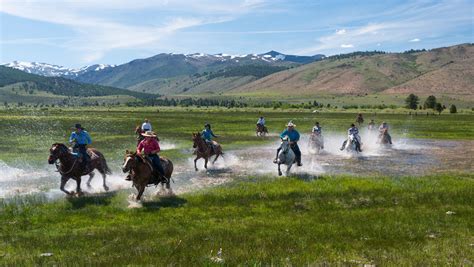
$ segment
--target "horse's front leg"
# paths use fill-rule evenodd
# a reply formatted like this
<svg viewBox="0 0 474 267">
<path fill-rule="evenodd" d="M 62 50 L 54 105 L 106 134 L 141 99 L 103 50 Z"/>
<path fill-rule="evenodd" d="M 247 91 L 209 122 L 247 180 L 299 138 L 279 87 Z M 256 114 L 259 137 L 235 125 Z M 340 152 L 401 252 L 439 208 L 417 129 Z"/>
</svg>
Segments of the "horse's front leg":
<svg viewBox="0 0 474 267">
<path fill-rule="evenodd" d="M 282 174 L 280 165 L 282 164 L 278 163 L 278 175 L 281 176 Z"/>
<path fill-rule="evenodd" d="M 286 174 L 286 176 L 288 176 L 290 172 L 290 170 L 293 164 L 289 164 L 287 167 Z"/>
<path fill-rule="evenodd" d="M 81 187 L 81 178 L 80 176 L 75 179 L 76 181 L 76 191 L 78 196 L 82 196 L 83 194 Z"/>
<path fill-rule="evenodd" d="M 106 184 L 106 174 L 104 173 L 102 174 L 103 182 L 103 187 L 105 191 L 109 191 L 109 188 Z"/>
<path fill-rule="evenodd" d="M 69 179 L 68 177 L 62 176 L 61 179 L 60 190 L 64 192 L 69 195 L 71 195 L 71 192 L 67 191 L 65 188 L 65 186 L 67 182 Z"/>
<path fill-rule="evenodd" d="M 207 168 L 208 158 L 207 157 L 203 158 L 205 159 L 205 163 L 204 166 L 206 170 Z"/>
<path fill-rule="evenodd" d="M 197 156 L 194 160 L 194 163 L 195 171 L 198 171 L 197 164 L 197 160 L 201 157 Z"/>
<path fill-rule="evenodd" d="M 87 185 L 90 189 L 91 185 L 91 181 L 95 175 L 94 171 L 93 173 L 92 171 L 90 174 L 89 172 L 89 177 L 87 183 Z"/>
<path fill-rule="evenodd" d="M 138 190 L 138 194 L 136 198 L 137 201 L 140 201 L 145 189 L 145 185 L 141 185 L 137 187 Z"/>
</svg>

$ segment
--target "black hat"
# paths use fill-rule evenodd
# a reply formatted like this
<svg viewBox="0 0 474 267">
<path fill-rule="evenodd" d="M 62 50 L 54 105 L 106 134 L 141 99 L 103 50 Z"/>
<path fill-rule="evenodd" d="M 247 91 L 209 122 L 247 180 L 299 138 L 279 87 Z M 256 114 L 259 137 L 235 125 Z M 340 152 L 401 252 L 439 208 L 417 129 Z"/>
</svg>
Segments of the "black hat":
<svg viewBox="0 0 474 267">
<path fill-rule="evenodd" d="M 355 127 L 355 124 L 353 123 L 352 122 L 351 127 Z"/>
<path fill-rule="evenodd" d="M 82 124 L 76 123 L 78 124 L 75 124 L 74 128 L 77 129 L 82 129 L 80 130 L 85 129 L 80 125 Z"/>
<path fill-rule="evenodd" d="M 208 127 L 211 128 L 211 125 L 209 123 L 205 123 L 204 127 Z"/>
</svg>

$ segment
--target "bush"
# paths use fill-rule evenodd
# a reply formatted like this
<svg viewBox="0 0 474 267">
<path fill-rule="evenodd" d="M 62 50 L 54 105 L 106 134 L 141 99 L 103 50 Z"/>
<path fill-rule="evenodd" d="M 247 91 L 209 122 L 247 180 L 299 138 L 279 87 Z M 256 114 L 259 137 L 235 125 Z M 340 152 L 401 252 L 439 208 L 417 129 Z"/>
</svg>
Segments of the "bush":
<svg viewBox="0 0 474 267">
<path fill-rule="evenodd" d="M 453 114 L 456 113 L 457 113 L 457 109 L 455 105 L 453 103 L 450 107 L 449 112 Z"/>
</svg>

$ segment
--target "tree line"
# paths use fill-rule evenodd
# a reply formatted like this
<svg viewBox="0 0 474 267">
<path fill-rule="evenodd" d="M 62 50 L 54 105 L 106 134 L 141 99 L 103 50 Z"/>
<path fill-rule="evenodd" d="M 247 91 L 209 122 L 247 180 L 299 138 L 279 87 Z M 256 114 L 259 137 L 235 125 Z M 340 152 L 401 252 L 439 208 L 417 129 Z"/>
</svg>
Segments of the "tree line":
<svg viewBox="0 0 474 267">
<path fill-rule="evenodd" d="M 419 105 L 420 103 L 420 99 L 417 95 L 413 94 L 411 94 L 406 98 L 405 102 L 406 104 L 406 108 L 414 110 L 420 109 L 432 109 L 438 112 L 439 114 L 446 109 L 446 106 L 439 102 L 438 102 L 437 98 L 433 95 L 428 96 L 424 102 L 423 105 Z M 452 113 L 457 113 L 457 107 L 453 104 L 450 105 L 449 112 Z"/>
</svg>

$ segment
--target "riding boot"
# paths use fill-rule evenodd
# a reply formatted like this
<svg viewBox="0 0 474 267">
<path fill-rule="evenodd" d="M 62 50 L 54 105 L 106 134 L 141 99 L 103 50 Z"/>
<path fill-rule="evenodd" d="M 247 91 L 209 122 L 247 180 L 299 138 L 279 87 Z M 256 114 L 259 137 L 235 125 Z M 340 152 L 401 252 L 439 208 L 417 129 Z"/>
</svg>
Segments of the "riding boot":
<svg viewBox="0 0 474 267">
<path fill-rule="evenodd" d="M 278 161 L 278 156 L 281 149 L 281 148 L 282 147 L 278 148 L 276 153 L 276 157 L 273 161 L 273 163 L 277 163 Z"/>
</svg>

